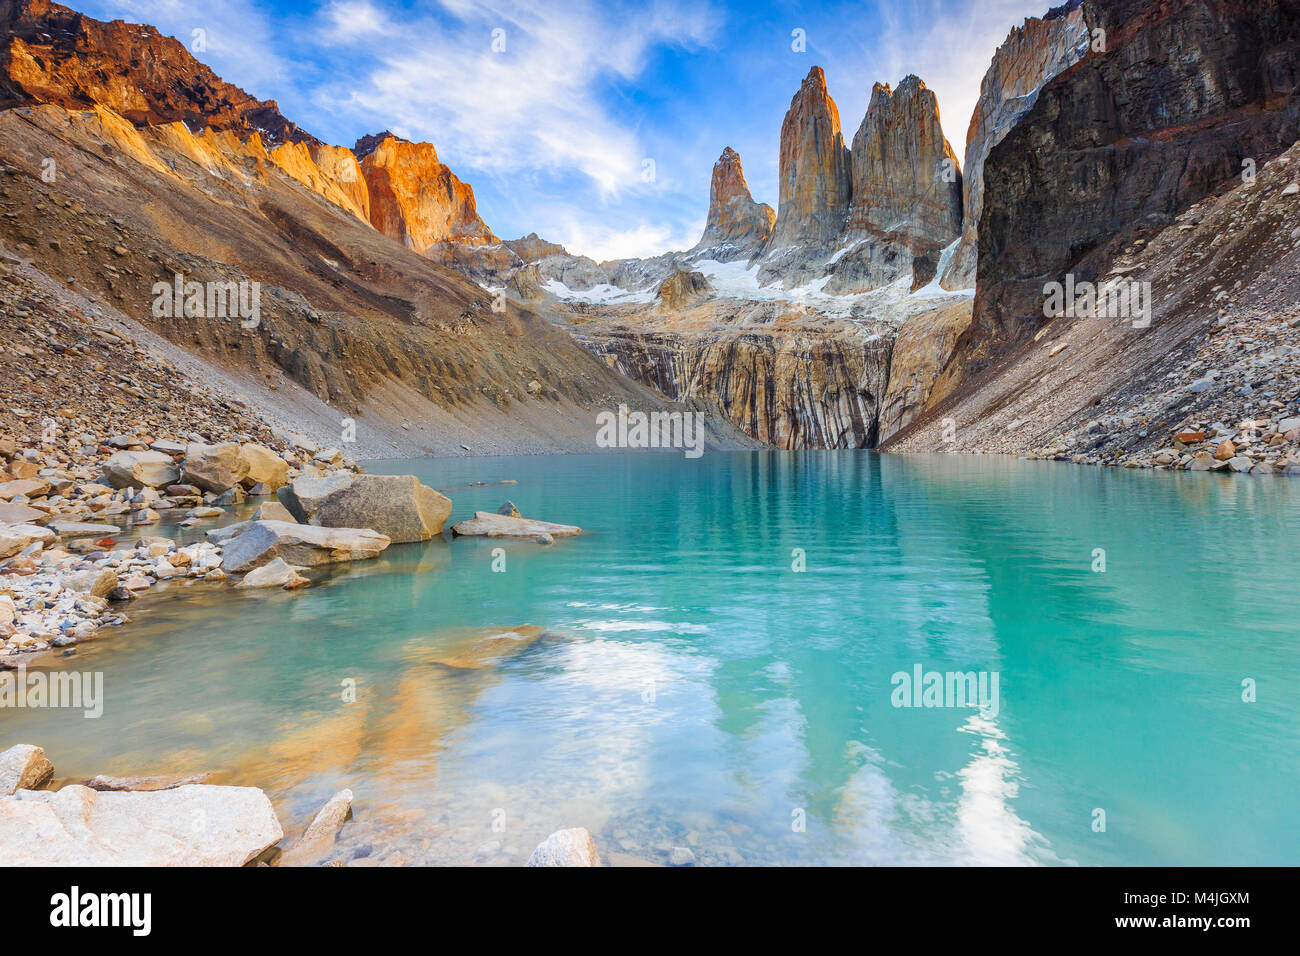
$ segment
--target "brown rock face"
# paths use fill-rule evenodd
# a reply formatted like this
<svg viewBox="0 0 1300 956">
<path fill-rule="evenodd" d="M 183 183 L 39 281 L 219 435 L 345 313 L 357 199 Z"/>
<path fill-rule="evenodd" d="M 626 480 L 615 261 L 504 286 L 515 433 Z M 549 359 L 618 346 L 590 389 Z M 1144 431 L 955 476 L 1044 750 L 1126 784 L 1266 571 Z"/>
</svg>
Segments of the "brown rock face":
<svg viewBox="0 0 1300 956">
<path fill-rule="evenodd" d="M 711 284 L 703 274 L 680 267 L 663 282 L 656 293 L 663 307 L 669 309 L 679 309 L 690 302 L 708 295 L 712 290 Z"/>
<path fill-rule="evenodd" d="M 754 202 L 744 176 L 739 154 L 728 146 L 714 165 L 710 189 L 710 204 L 705 230 L 695 250 L 710 249 L 718 261 L 729 261 L 740 258 L 749 258 L 765 244 L 772 234 L 776 216 L 771 206 Z"/>
<path fill-rule="evenodd" d="M 1300 3 L 1295 0 L 1190 0 L 1184 3 L 1142 3 L 1137 0 L 1101 0 L 1083 5 L 1087 25 L 1105 30 L 1106 52 L 1094 51 L 1044 85 L 1033 107 L 990 153 L 984 167 L 985 189 L 979 232 L 978 289 L 975 306 L 976 333 L 1018 338 L 1043 319 L 1043 283 L 1071 271 L 1079 280 L 1095 280 L 1138 232 L 1166 226 L 1175 214 L 1222 185 L 1239 185 L 1245 159 L 1260 163 L 1300 139 Z"/>
<path fill-rule="evenodd" d="M 791 243 L 827 241 L 839 235 L 844 228 L 851 196 L 850 153 L 844 142 L 837 107 L 828 92 L 824 73 L 820 67 L 813 67 L 792 100 L 782 126 L 779 165 L 779 209 L 770 244 L 775 247 Z"/>
<path fill-rule="evenodd" d="M 854 330 L 786 329 L 733 329 L 687 330 L 584 327 L 578 336 L 588 348 L 610 361 L 613 367 L 675 400 L 703 400 L 714 406 L 747 435 L 781 449 L 873 447 L 876 443 L 878 414 L 887 383 L 891 343 L 887 338 Z"/>
<path fill-rule="evenodd" d="M 274 101 L 261 101 L 219 78 L 214 72 L 195 59 L 179 41 L 160 35 L 155 28 L 116 21 L 102 23 L 49 0 L 0 0 L 0 109 L 40 102 L 83 111 L 95 103 L 107 107 L 137 125 L 183 121 L 193 129 L 233 130 L 243 138 L 257 131 L 272 145 L 291 142 L 317 143 L 315 139 L 284 118 Z"/>
<path fill-rule="evenodd" d="M 888 380 L 888 387 L 880 410 L 879 437 L 881 444 L 908 424 L 932 403 L 945 397 L 941 389 L 936 390 L 936 384 L 949 360 L 957 337 L 969 326 L 971 307 L 969 300 L 911 317 L 905 322 L 893 344 Z"/>
<path fill-rule="evenodd" d="M 315 192 L 352 213 L 363 221 L 369 222 L 369 193 L 359 165 L 351 151 L 345 148 L 322 144 L 309 146 L 303 143 L 286 143 L 271 150 L 268 155 L 271 161 L 286 173 Z"/>
<path fill-rule="evenodd" d="M 895 90 L 878 83 L 874 86 L 869 108 L 855 136 L 851 154 L 852 204 L 847 231 L 901 238 L 920 248 L 945 246 L 960 233 L 962 218 L 961 177 L 957 156 L 942 133 L 936 96 L 914 75 L 908 75 Z"/>
<path fill-rule="evenodd" d="M 1040 18 L 1027 18 L 1021 26 L 1013 28 L 997 51 L 982 81 L 980 95 L 969 124 L 963 168 L 963 205 L 964 219 L 961 239 L 940 282 L 947 289 L 974 288 L 976 274 L 977 230 L 983 205 L 984 163 L 990 151 L 1035 104 L 1039 88 L 1048 80 L 1075 63 L 1087 53 L 1091 38 L 1079 0 L 1074 0 Z"/>
<path fill-rule="evenodd" d="M 380 138 L 368 137 L 358 142 L 356 150 L 369 193 L 371 224 L 381 232 L 422 254 L 436 244 L 446 242 L 477 244 L 496 242 L 496 238 L 477 213 L 472 187 L 458 179 L 438 158 L 434 147 L 427 143 L 413 144 L 388 134 Z"/>
</svg>

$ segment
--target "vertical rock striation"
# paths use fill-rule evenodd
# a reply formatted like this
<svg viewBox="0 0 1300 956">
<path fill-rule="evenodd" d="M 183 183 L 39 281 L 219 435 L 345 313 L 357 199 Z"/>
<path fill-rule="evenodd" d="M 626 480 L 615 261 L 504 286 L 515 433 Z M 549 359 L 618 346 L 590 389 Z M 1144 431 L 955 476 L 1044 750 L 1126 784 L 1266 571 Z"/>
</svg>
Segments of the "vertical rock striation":
<svg viewBox="0 0 1300 956">
<path fill-rule="evenodd" d="M 702 399 L 716 406 L 746 435 L 781 449 L 864 448 L 876 445 L 879 412 L 887 385 L 891 342 L 880 335 L 806 329 L 785 331 L 718 329 L 707 332 L 684 332 L 613 327 L 605 330 L 585 329 L 578 333 L 580 341 L 595 353 L 606 356 L 614 368 L 675 400 Z"/>
</svg>

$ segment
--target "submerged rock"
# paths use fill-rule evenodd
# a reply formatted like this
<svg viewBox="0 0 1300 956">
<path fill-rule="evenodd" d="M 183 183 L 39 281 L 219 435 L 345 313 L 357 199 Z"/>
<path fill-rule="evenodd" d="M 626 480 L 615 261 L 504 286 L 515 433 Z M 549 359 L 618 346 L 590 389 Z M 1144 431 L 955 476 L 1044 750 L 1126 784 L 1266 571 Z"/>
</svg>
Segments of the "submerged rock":
<svg viewBox="0 0 1300 956">
<path fill-rule="evenodd" d="M 556 831 L 540 843 L 530 856 L 526 864 L 529 867 L 592 867 L 599 866 L 599 859 L 592 835 L 584 828 L 572 828 Z"/>
<path fill-rule="evenodd" d="M 358 475 L 349 473 L 337 473 L 324 477 L 299 478 L 279 492 L 280 501 L 299 523 L 333 528 L 356 527 L 372 528 L 397 543 L 428 540 L 441 532 L 451 510 L 451 500 L 422 484 L 413 476 Z"/>
<path fill-rule="evenodd" d="M 288 590 L 311 584 L 309 579 L 299 573 L 299 569 L 287 563 L 281 558 L 277 558 L 270 562 L 249 572 L 237 587 L 244 588 L 255 588 L 278 587 Z"/>
<path fill-rule="evenodd" d="M 350 818 L 353 795 L 351 789 L 343 789 L 332 796 L 315 816 L 298 841 L 281 856 L 279 866 L 296 866 L 311 865 L 321 861 L 333 847 L 339 831 L 344 823 Z"/>
<path fill-rule="evenodd" d="M 260 788 L 190 785 L 160 791 L 100 792 L 77 784 L 55 792 L 24 790 L 0 800 L 0 859 L 15 866 L 243 866 L 280 841 L 284 834 L 269 800 Z"/>
<path fill-rule="evenodd" d="M 461 648 L 453 653 L 433 658 L 433 663 L 462 670 L 476 670 L 496 665 L 507 658 L 516 655 L 538 641 L 545 631 L 542 626 L 529 625 L 502 629 L 490 629 L 486 634 L 472 639 Z"/>
</svg>

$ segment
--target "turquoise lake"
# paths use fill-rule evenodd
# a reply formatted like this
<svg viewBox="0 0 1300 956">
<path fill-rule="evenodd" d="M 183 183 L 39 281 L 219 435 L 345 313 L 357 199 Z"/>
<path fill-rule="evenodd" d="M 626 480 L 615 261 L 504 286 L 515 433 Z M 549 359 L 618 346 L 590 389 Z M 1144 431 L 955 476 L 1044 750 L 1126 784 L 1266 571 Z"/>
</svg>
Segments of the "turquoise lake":
<svg viewBox="0 0 1300 956">
<path fill-rule="evenodd" d="M 461 537 L 392 547 L 378 560 L 314 573 L 311 589 L 251 593 L 205 584 L 171 584 L 130 605 L 131 621 L 48 666 L 104 673 L 105 712 L 97 721 L 68 710 L 15 710 L 0 715 L 0 750 L 19 741 L 44 746 L 61 780 L 96 774 L 214 772 L 213 781 L 263 787 L 292 838 L 337 788 L 353 788 L 355 817 L 340 834 L 339 859 L 412 864 L 518 864 L 553 829 L 584 825 L 610 864 L 665 863 L 672 846 L 690 847 L 701 864 L 1296 864 L 1300 848 L 1300 484 L 1290 479 L 1112 470 L 988 457 L 892 456 L 863 452 L 641 453 L 368 463 L 370 471 L 414 474 L 453 498 L 452 522 L 512 500 L 525 516 L 582 526 L 585 534 L 552 545 Z M 893 674 L 927 672 L 997 675 L 997 706 L 895 707 Z M 542 639 L 494 666 L 469 670 L 438 663 L 488 628 L 545 627 Z"/>
</svg>

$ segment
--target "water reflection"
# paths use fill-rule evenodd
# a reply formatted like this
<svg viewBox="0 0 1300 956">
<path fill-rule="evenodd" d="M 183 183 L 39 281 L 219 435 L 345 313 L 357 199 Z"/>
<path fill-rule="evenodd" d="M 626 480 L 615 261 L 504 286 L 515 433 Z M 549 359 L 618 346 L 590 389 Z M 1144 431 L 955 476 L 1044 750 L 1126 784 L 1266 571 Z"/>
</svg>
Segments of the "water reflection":
<svg viewBox="0 0 1300 956">
<path fill-rule="evenodd" d="M 1291 860 L 1300 848 L 1295 804 L 1300 707 L 1282 689 L 1298 679 L 1296 493 L 1287 481 L 1107 471 L 995 459 L 903 458 L 851 453 L 749 453 L 687 461 L 671 454 L 388 464 L 444 488 L 500 471 L 519 485 L 456 490 L 454 518 L 497 507 L 507 492 L 524 513 L 593 529 L 552 546 L 466 539 L 393 547 L 377 562 L 316 572 L 310 590 L 266 595 L 181 585 L 138 602 L 135 624 L 55 665 L 105 671 L 106 715 L 94 724 L 57 711 L 0 713 L 0 743 L 40 743 L 64 778 L 102 773 L 194 773 L 267 788 L 292 834 L 337 787 L 353 787 L 357 811 L 337 850 L 344 858 L 379 863 L 518 863 L 555 827 L 587 825 L 612 863 L 663 862 L 672 846 L 691 846 L 701 863 L 1259 863 Z M 1000 674 L 1000 710 L 894 708 L 889 676 L 914 668 Z M 510 629 L 530 639 L 507 655 L 475 650 L 485 628 Z M 1240 679 L 1254 675 L 1268 691 L 1252 706 L 1240 700 Z M 1107 808 L 1108 832 L 1091 831 L 1094 807 Z M 491 571 L 496 546 L 507 548 L 506 573 Z M 1093 572 L 1095 549 L 1105 550 L 1106 572 Z"/>
</svg>

